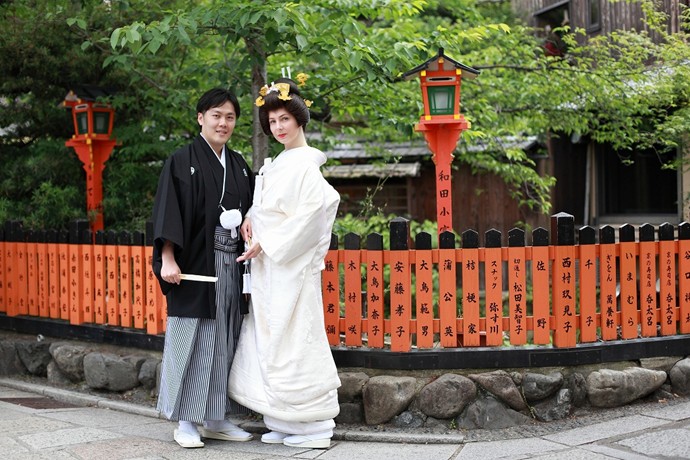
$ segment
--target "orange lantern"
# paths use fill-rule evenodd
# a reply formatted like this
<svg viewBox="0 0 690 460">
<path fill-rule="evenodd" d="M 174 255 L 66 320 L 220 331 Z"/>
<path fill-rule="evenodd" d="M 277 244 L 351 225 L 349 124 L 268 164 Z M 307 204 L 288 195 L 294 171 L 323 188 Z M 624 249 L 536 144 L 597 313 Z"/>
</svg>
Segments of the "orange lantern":
<svg viewBox="0 0 690 460">
<path fill-rule="evenodd" d="M 83 165 L 86 175 L 87 211 L 92 232 L 104 229 L 102 200 L 103 196 L 102 187 L 102 175 L 105 165 L 116 143 L 116 139 L 111 139 L 113 126 L 114 110 L 109 104 L 98 103 L 89 91 L 85 91 L 83 98 L 71 89 L 63 101 L 63 107 L 71 110 L 74 127 L 74 134 L 64 145 L 74 148 Z"/>
<path fill-rule="evenodd" d="M 419 76 L 422 92 L 424 113 L 420 118 L 420 122 L 415 126 L 415 130 L 423 133 L 432 153 L 432 158 L 436 167 L 436 178 L 437 224 L 439 233 L 452 230 L 452 221 L 451 164 L 460 134 L 471 126 L 460 113 L 460 96 L 462 79 L 473 79 L 478 75 L 479 71 L 455 61 L 444 54 L 442 47 L 437 55 L 402 75 L 404 79 L 409 80 Z"/>
</svg>

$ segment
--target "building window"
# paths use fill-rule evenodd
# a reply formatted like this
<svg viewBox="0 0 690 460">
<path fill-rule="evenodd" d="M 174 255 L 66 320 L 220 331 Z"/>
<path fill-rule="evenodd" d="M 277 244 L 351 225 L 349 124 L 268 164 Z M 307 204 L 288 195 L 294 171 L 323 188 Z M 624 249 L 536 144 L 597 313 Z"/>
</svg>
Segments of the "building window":
<svg viewBox="0 0 690 460">
<path fill-rule="evenodd" d="M 598 31 L 601 27 L 601 7 L 600 0 L 588 0 L 587 21 L 587 31 L 590 32 Z"/>
<path fill-rule="evenodd" d="M 560 57 L 564 56 L 567 51 L 567 47 L 562 38 L 564 31 L 563 27 L 570 25 L 569 15 L 569 10 L 570 4 L 569 0 L 562 0 L 557 2 L 539 10 L 534 13 L 537 29 L 542 31 L 540 35 L 543 40 L 544 53 L 549 56 Z"/>
</svg>

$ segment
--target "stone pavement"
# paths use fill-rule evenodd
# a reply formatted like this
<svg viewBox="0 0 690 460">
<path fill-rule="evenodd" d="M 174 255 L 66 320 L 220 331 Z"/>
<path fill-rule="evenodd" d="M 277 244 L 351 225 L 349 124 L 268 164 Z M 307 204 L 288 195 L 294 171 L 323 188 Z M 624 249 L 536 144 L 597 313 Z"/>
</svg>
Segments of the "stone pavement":
<svg viewBox="0 0 690 460">
<path fill-rule="evenodd" d="M 542 427 L 531 435 L 518 431 L 479 435 L 468 432 L 452 434 L 345 429 L 338 426 L 331 448 L 327 450 L 307 450 L 260 443 L 259 439 L 243 443 L 208 440 L 203 449 L 182 449 L 171 439 L 175 424 L 159 418 L 157 412 L 151 408 L 7 378 L 0 378 L 0 460 L 41 459 L 221 459 L 244 460 L 295 459 L 339 460 L 378 459 L 412 460 L 517 459 L 690 459 L 690 400 L 683 399 L 671 404 L 659 404 L 623 409 L 613 418 L 597 419 L 585 418 L 569 425 L 551 425 L 550 429 Z M 251 431 L 261 432 L 261 426 L 257 426 L 244 427 Z"/>
</svg>

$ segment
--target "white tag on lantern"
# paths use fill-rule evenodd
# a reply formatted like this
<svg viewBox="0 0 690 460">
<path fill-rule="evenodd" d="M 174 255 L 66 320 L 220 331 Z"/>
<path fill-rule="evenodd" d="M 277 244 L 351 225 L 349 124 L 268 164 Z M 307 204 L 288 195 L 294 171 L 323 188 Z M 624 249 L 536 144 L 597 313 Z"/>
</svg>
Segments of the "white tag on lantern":
<svg viewBox="0 0 690 460">
<path fill-rule="evenodd" d="M 244 272 L 242 282 L 243 280 L 242 287 L 242 294 L 251 294 L 251 279 L 250 266 L 251 260 L 244 260 Z M 245 253 L 249 249 L 250 245 L 248 242 L 244 243 Z"/>
<path fill-rule="evenodd" d="M 243 282 L 242 293 L 245 294 L 250 294 L 251 292 L 251 274 L 247 272 L 246 271 L 243 275 Z"/>
</svg>

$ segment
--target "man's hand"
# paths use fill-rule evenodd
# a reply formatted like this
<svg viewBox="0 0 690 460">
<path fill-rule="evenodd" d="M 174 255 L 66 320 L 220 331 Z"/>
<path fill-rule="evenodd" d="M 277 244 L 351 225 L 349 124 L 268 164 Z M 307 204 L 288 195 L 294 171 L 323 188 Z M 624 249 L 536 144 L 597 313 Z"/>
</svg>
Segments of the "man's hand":
<svg viewBox="0 0 690 460">
<path fill-rule="evenodd" d="M 181 279 L 180 278 L 181 271 L 174 257 L 174 246 L 171 242 L 167 241 L 163 244 L 162 253 L 162 257 L 161 278 L 165 281 L 172 284 L 180 284 Z"/>
</svg>

